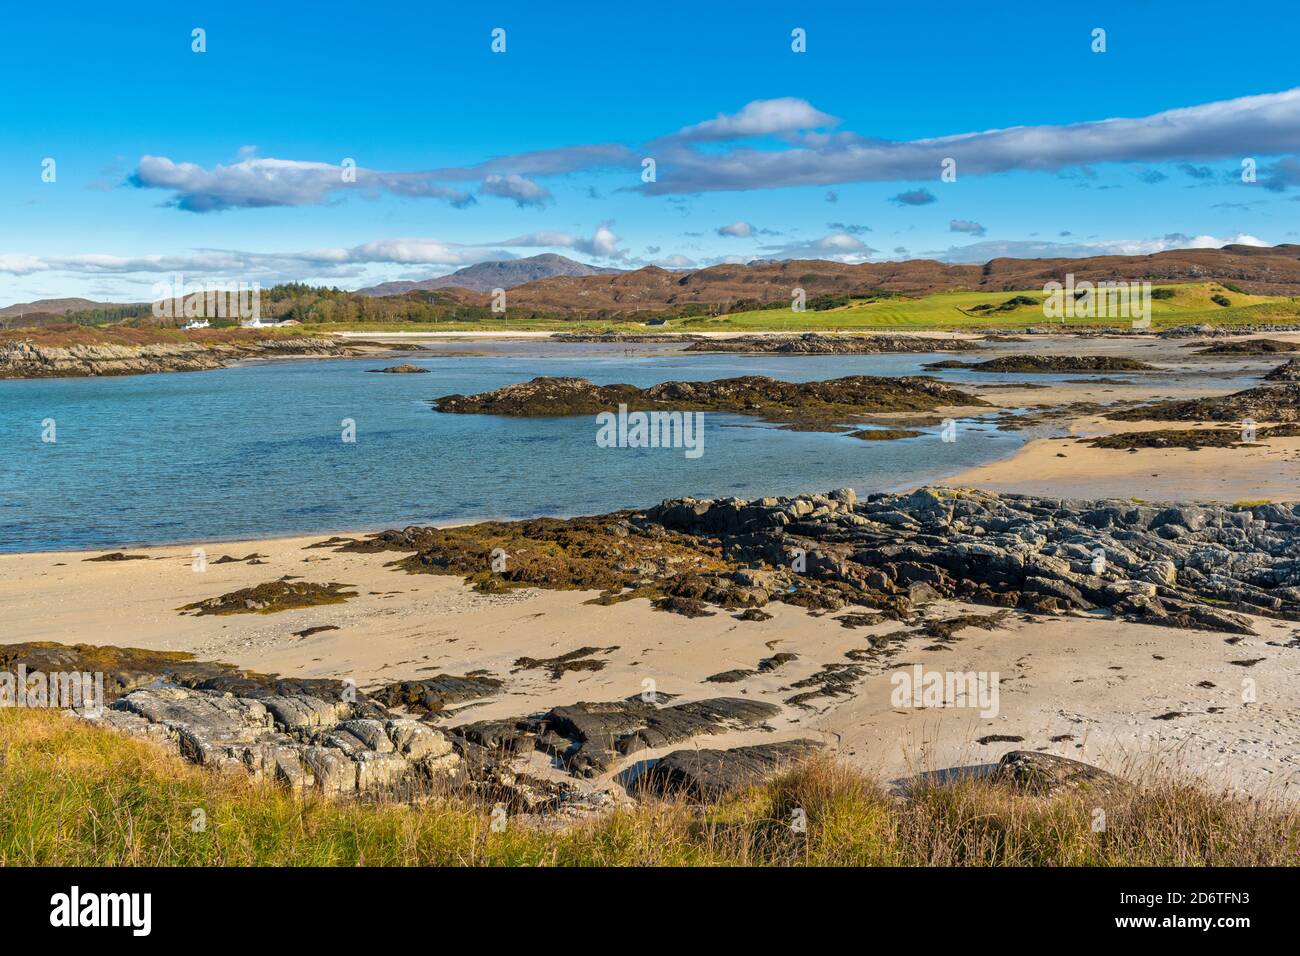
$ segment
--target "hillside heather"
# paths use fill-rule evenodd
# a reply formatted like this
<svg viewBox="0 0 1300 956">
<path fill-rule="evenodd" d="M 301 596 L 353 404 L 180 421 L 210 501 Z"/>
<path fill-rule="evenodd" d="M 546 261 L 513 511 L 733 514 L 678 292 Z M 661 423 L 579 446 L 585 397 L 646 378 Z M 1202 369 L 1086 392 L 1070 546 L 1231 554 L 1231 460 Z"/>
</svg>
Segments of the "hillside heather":
<svg viewBox="0 0 1300 956">
<path fill-rule="evenodd" d="M 678 272 L 651 266 L 634 271 L 588 276 L 557 276 L 530 282 L 510 290 L 509 308 L 559 312 L 606 313 L 667 311 L 692 305 L 725 306 L 737 303 L 789 303 L 792 288 L 803 288 L 810 299 L 818 296 L 891 292 L 914 296 L 947 291 L 1009 291 L 1038 288 L 1071 272 L 1077 281 L 1150 281 L 1154 283 L 1229 282 L 1251 294 L 1300 295 L 1300 245 L 1289 244 L 1270 247 L 1230 245 L 1220 249 L 1175 250 L 1151 255 L 1040 259 L 995 258 L 981 265 L 949 264 L 933 260 L 851 264 L 820 260 L 759 261 Z M 467 304 L 487 305 L 486 294 L 457 289 L 449 290 Z"/>
</svg>

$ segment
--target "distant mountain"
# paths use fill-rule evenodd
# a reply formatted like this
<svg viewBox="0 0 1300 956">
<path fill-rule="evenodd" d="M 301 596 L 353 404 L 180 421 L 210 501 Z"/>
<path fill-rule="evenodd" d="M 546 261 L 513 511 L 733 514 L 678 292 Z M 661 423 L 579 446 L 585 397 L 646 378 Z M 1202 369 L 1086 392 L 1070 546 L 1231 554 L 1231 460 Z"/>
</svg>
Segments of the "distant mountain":
<svg viewBox="0 0 1300 956">
<path fill-rule="evenodd" d="M 456 287 L 478 292 L 488 292 L 497 288 L 507 289 L 540 279 L 562 276 L 581 277 L 617 273 L 623 270 L 587 265 L 557 254 L 548 253 L 521 259 L 486 262 L 463 268 L 446 276 L 416 281 L 393 281 L 358 290 L 360 294 L 372 296 L 398 295 L 408 292 Z"/>
<path fill-rule="evenodd" d="M 15 304 L 0 309 L 0 316 L 6 317 L 27 315 L 36 313 L 48 315 L 62 315 L 72 311 L 78 311 L 102 308 L 118 308 L 121 304 L 113 303 L 103 303 L 81 298 L 55 298 Z"/>
</svg>

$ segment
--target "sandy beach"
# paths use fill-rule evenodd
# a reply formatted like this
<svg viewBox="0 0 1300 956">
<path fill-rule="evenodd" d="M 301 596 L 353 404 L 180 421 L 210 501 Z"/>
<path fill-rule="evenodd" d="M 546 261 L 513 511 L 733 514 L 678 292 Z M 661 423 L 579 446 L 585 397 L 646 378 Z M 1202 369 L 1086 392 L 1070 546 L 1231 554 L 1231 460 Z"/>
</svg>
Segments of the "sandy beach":
<svg viewBox="0 0 1300 956">
<path fill-rule="evenodd" d="M 511 717 L 581 700 L 619 700 L 652 686 L 659 692 L 695 698 L 735 692 L 778 703 L 791 684 L 894 626 L 850 629 L 792 606 L 771 605 L 769 622 L 739 622 L 726 614 L 695 620 L 654 611 L 644 599 L 605 607 L 586 604 L 595 592 L 521 590 L 502 595 L 479 595 L 453 577 L 406 574 L 386 566 L 391 554 L 343 554 L 308 548 L 319 536 L 222 544 L 208 551 L 207 571 L 195 572 L 191 547 L 130 549 L 139 560 L 88 563 L 84 552 L 0 556 L 0 593 L 11 638 L 182 650 L 255 670 L 297 677 L 351 678 L 364 690 L 392 681 L 483 670 L 506 680 L 502 694 L 461 708 L 448 722 Z M 701 746 L 727 746 L 813 735 L 853 764 L 894 779 L 919 771 L 990 763 L 1010 744 L 976 742 L 992 734 L 1020 738 L 1015 747 L 1042 749 L 1116 770 L 1160 765 L 1227 787 L 1294 796 L 1300 777 L 1295 749 L 1300 654 L 1280 646 L 1295 634 L 1293 624 L 1259 620 L 1257 637 L 1229 645 L 1224 635 L 1103 620 L 1016 618 L 996 631 L 967 629 L 952 646 L 926 650 L 931 641 L 920 637 L 846 697 L 806 710 L 785 709 L 769 732 L 757 730 L 700 739 Z M 351 583 L 360 596 L 344 604 L 275 613 L 198 617 L 178 614 L 180 605 L 283 576 Z M 1000 714 L 990 721 L 972 710 L 895 708 L 890 676 L 917 663 L 928 669 L 998 672 L 1001 676 Z M 544 671 L 515 669 L 520 656 L 549 657 L 586 646 L 603 647 L 604 670 L 551 679 Z M 731 685 L 705 684 L 704 678 L 784 651 L 800 657 L 776 672 Z M 264 564 L 212 564 L 223 555 L 241 556 L 262 554 Z M 1242 703 L 1242 680 L 1255 681 L 1257 703 Z M 953 614 L 988 610 L 953 604 L 940 609 Z M 1265 658 L 1247 672 L 1230 660 Z M 317 627 L 338 628 L 301 637 L 296 633 Z"/>
<path fill-rule="evenodd" d="M 957 473 L 946 480 L 946 484 L 1028 495 L 1063 495 L 1079 498 L 1129 497 L 1153 501 L 1191 501 L 1233 503 L 1241 501 L 1289 501 L 1300 497 L 1300 439 L 1280 438 L 1248 448 L 1203 448 L 1193 452 L 1182 449 L 1140 449 L 1124 452 L 1090 446 L 1083 439 L 1125 431 L 1156 430 L 1159 424 L 1117 427 L 1115 423 L 1091 415 L 1070 422 L 1068 438 L 1033 439 L 1010 458 Z"/>
</svg>

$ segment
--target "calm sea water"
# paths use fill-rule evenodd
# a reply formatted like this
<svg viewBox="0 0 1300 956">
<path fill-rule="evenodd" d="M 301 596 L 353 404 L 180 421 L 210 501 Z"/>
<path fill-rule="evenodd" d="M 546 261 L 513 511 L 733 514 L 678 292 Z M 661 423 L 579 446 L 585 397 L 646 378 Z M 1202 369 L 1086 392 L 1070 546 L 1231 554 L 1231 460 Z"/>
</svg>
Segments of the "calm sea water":
<svg viewBox="0 0 1300 956">
<path fill-rule="evenodd" d="M 13 552 L 358 530 L 477 518 L 598 513 L 684 495 L 749 497 L 853 487 L 861 494 L 906 486 L 1008 455 L 1024 441 L 1019 434 L 995 432 L 988 423 L 963 423 L 956 443 L 943 443 L 935 429 L 921 438 L 869 444 L 843 435 L 789 432 L 736 415 L 706 414 L 703 457 L 688 460 L 680 449 L 600 449 L 593 418 L 519 419 L 438 414 L 427 400 L 450 392 L 473 393 L 542 375 L 575 375 L 601 383 L 624 382 L 645 386 L 670 379 L 708 379 L 759 373 L 797 382 L 856 374 L 909 375 L 937 356 L 625 355 L 622 347 L 552 346 L 409 360 L 430 368 L 430 375 L 369 375 L 391 360 L 283 361 L 206 372 L 95 379 L 0 381 L 0 551 Z M 345 417 L 356 422 L 356 443 L 341 441 Z M 54 419 L 57 442 L 42 442 L 42 421 Z"/>
</svg>

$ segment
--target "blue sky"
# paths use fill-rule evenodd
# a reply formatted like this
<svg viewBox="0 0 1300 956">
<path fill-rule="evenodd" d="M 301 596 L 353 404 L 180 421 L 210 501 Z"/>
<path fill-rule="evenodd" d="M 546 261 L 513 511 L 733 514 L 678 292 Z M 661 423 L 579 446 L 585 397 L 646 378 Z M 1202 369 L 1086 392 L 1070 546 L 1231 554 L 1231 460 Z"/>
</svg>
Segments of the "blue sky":
<svg viewBox="0 0 1300 956">
<path fill-rule="evenodd" d="M 1254 12 L 1211 3 L 966 4 L 419 4 L 322 2 L 298 5 L 136 2 L 128 18 L 97 3 L 21 4 L 8 8 L 0 45 L 6 89 L 0 107 L 0 304 L 61 295 L 137 301 L 178 268 L 192 278 L 271 282 L 288 277 L 354 288 L 393 278 L 423 278 L 481 260 L 553 251 L 606 265 L 687 267 L 768 257 L 982 261 L 993 256 L 1143 252 L 1195 244 L 1296 242 L 1300 170 L 1300 82 L 1292 66 L 1300 16 L 1284 5 Z M 940 158 L 957 158 L 956 182 L 940 181 Z M 1241 182 L 1241 159 L 1257 161 L 1257 182 Z M 344 183 L 341 165 L 349 157 L 358 165 L 357 182 Z M 641 181 L 644 157 L 656 158 L 656 182 Z M 506 53 L 492 53 L 492 29 L 505 29 Z M 192 52 L 193 28 L 206 30 L 206 53 Z M 806 30 L 806 53 L 791 51 L 794 28 Z M 1106 52 L 1092 53 L 1094 27 L 1106 30 Z M 55 160 L 53 183 L 41 180 L 45 159 Z"/>
</svg>

